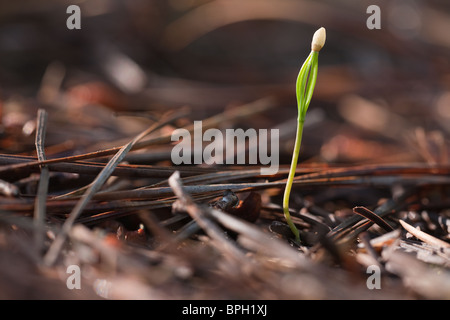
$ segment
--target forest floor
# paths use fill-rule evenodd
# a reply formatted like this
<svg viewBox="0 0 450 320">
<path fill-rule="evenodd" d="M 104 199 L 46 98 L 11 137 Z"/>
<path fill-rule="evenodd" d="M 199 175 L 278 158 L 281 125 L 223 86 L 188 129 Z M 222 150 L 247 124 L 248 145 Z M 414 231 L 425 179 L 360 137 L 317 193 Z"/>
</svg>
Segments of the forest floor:
<svg viewBox="0 0 450 320">
<path fill-rule="evenodd" d="M 450 44 L 428 30 L 450 21 L 448 4 L 423 4 L 419 10 L 423 27 L 414 31 L 388 20 L 381 30 L 367 30 L 364 4 L 347 10 L 328 0 L 317 6 L 305 1 L 284 1 L 268 10 L 269 0 L 259 2 L 193 1 L 196 5 L 185 9 L 186 1 L 136 1 L 130 4 L 109 0 L 101 13 L 84 4 L 81 30 L 66 30 L 64 4 L 44 0 L 42 7 L 0 7 L 1 24 L 0 39 L 0 299 L 136 299 L 169 300 L 192 299 L 450 299 Z M 202 134 L 209 128 L 225 134 L 227 129 L 268 129 L 280 139 L 272 146 L 278 171 L 267 176 L 260 170 L 268 165 L 248 164 L 256 145 L 244 141 L 231 151 L 230 164 L 205 164 L 205 156 L 197 164 L 173 164 L 174 133 L 177 128 L 195 137 L 195 121 L 202 121 Z M 295 79 L 316 27 L 305 10 L 327 27 L 327 42 L 320 54 L 317 85 L 305 123 L 302 148 L 290 200 L 290 212 L 300 232 L 301 243 L 295 242 L 283 216 L 282 201 L 296 130 Z M 380 6 L 383 14 L 399 12 L 394 5 Z M 245 154 L 245 163 L 237 163 L 238 151 Z M 203 137 L 202 153 L 210 143 Z M 223 19 L 206 19 L 214 14 Z"/>
</svg>

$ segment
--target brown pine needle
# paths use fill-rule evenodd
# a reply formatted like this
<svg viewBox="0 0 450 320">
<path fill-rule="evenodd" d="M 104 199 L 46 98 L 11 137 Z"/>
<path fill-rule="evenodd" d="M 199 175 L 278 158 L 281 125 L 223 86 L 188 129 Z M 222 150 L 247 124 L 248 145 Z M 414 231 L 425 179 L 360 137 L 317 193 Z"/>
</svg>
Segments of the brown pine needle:
<svg viewBox="0 0 450 320">
<path fill-rule="evenodd" d="M 226 237 L 224 233 L 206 214 L 202 209 L 194 203 L 192 199 L 185 190 L 181 182 L 179 173 L 177 170 L 169 179 L 169 184 L 175 194 L 181 202 L 184 208 L 196 222 L 214 241 L 214 245 L 218 246 L 219 250 L 227 253 L 226 257 L 240 261 L 245 260 L 245 254 L 242 250 Z"/>
<path fill-rule="evenodd" d="M 68 234 L 76 220 L 95 194 L 103 185 L 117 166 L 138 141 L 161 126 L 167 119 L 163 119 L 162 121 L 151 126 L 149 128 L 138 135 L 131 141 L 120 149 L 102 170 L 89 187 L 78 202 L 63 225 L 60 232 L 50 247 L 44 258 L 44 263 L 49 266 L 54 264 L 60 252 Z"/>
<path fill-rule="evenodd" d="M 41 172 L 35 204 L 34 216 L 35 230 L 34 238 L 36 250 L 38 252 L 38 256 L 43 247 L 44 241 L 44 228 L 46 212 L 46 203 L 48 191 L 49 179 L 49 168 L 45 165 L 41 165 Z M 35 142 L 37 154 L 39 161 L 45 161 L 46 159 L 44 149 L 45 136 L 47 123 L 47 112 L 43 109 L 39 109 L 38 112 L 37 129 Z"/>
<path fill-rule="evenodd" d="M 353 212 L 362 216 L 368 219 L 382 228 L 388 232 L 395 230 L 385 221 L 378 215 L 373 212 L 370 210 L 362 206 L 358 206 L 353 208 Z"/>
<path fill-rule="evenodd" d="M 426 233 L 420 230 L 415 228 L 409 224 L 402 220 L 399 220 L 399 221 L 403 228 L 417 238 L 428 244 L 439 247 L 446 248 L 450 248 L 450 244 L 437 238 Z"/>
</svg>

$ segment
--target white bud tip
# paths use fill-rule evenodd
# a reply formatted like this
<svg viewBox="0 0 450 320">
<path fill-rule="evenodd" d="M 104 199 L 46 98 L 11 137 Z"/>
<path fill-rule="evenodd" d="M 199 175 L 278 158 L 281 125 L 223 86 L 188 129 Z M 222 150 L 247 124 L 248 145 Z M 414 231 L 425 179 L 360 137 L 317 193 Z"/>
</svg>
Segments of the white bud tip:
<svg viewBox="0 0 450 320">
<path fill-rule="evenodd" d="M 321 50 L 325 43 L 326 37 L 326 32 L 325 28 L 322 27 L 319 29 L 314 33 L 312 41 L 311 46 L 312 51 L 318 52 Z"/>
</svg>

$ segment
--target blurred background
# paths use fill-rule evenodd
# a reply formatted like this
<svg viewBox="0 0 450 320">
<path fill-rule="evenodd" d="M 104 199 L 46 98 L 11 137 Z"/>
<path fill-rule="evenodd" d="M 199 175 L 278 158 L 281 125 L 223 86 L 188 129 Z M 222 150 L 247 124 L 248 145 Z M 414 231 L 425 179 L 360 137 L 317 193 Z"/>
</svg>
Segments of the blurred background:
<svg viewBox="0 0 450 320">
<path fill-rule="evenodd" d="M 276 104 L 270 110 L 239 122 L 225 125 L 244 128 L 279 128 L 282 141 L 282 163 L 289 164 L 295 133 L 296 119 L 295 80 L 302 63 L 309 53 L 312 35 L 321 25 L 327 29 L 327 42 L 319 57 L 319 74 L 315 93 L 307 116 L 301 160 L 344 163 L 423 161 L 430 163 L 447 163 L 449 158 L 448 146 L 450 131 L 450 6 L 448 1 L 393 0 L 386 1 L 226 0 L 146 0 L 30 1 L 1 1 L 0 6 L 0 59 L 1 153 L 34 152 L 34 123 L 37 108 L 45 106 L 50 112 L 47 139 L 49 156 L 82 152 L 106 146 L 107 142 L 130 136 L 148 125 L 148 120 L 169 109 L 188 107 L 191 113 L 180 126 L 265 97 L 275 97 Z M 68 30 L 66 8 L 73 3 L 81 8 L 81 30 Z M 370 30 L 366 24 L 372 13 L 366 13 L 370 4 L 380 7 L 380 29 Z"/>
<path fill-rule="evenodd" d="M 0 2 L 0 170 L 12 163 L 30 160 L 21 156 L 36 156 L 35 136 L 38 109 L 45 108 L 48 113 L 44 154 L 50 159 L 121 146 L 172 111 L 181 116 L 154 134 L 168 138 L 174 129 L 189 126 L 194 121 L 212 118 L 219 129 L 237 128 L 280 129 L 280 165 L 290 165 L 297 123 L 295 84 L 299 69 L 308 55 L 313 34 L 320 26 L 327 29 L 326 44 L 320 53 L 317 85 L 306 118 L 300 160 L 304 170 L 326 167 L 316 163 L 328 163 L 343 167 L 361 164 L 403 163 L 414 172 L 414 163 L 449 164 L 450 117 L 450 2 L 446 0 L 392 0 L 388 1 L 310 0 L 23 0 Z M 279 298 L 368 297 L 364 270 L 356 273 L 364 285 L 359 287 L 321 269 L 314 273 L 284 265 L 276 276 L 270 263 L 252 276 L 245 267 L 236 275 L 242 260 L 223 259 L 222 254 L 210 246 L 216 241 L 196 241 L 193 250 L 181 243 L 176 250 L 153 256 L 161 240 L 171 239 L 157 221 L 175 231 L 183 221 L 172 221 L 171 202 L 162 196 L 131 198 L 121 191 L 137 191 L 144 186 L 161 186 L 174 168 L 165 169 L 163 165 L 171 166 L 170 155 L 173 145 L 166 139 L 127 155 L 128 169 L 156 169 L 154 175 L 143 177 L 136 170 L 133 175 L 109 180 L 107 187 L 113 200 L 95 201 L 80 220 L 92 227 L 90 245 L 74 246 L 64 256 L 65 262 L 85 261 L 91 296 L 81 293 L 78 298 L 95 297 L 96 282 L 90 267 L 98 265 L 98 279 L 114 272 L 121 297 L 182 298 Z M 448 241 L 448 212 L 447 167 L 427 174 L 406 176 L 406 187 L 417 187 L 418 198 L 406 200 L 410 190 L 389 189 L 392 180 L 373 187 L 369 175 L 364 175 L 359 188 L 335 188 L 331 183 L 293 193 L 292 208 L 302 208 L 296 218 L 309 245 L 320 244 L 318 234 L 353 215 L 352 207 L 365 205 L 391 213 L 397 204 L 407 212 L 396 212 L 393 220 L 407 216 L 423 230 L 425 226 Z M 0 255 L 0 297 L 36 298 L 73 296 L 56 269 L 36 272 L 40 255 L 33 236 L 31 221 L 15 218 L 38 216 L 34 199 L 43 200 L 46 194 L 37 195 L 38 182 L 45 180 L 25 170 L 11 170 L 12 165 L 0 176 L 13 185 L 0 181 L 1 202 Z M 74 171 L 72 166 L 60 175 L 52 169 L 49 196 L 76 190 L 74 198 L 48 198 L 46 222 L 51 228 L 66 218 L 80 188 L 92 182 L 92 171 Z M 427 291 L 417 290 L 426 298 L 448 298 L 448 290 L 441 278 L 434 277 L 436 260 L 429 260 L 433 267 L 419 267 L 401 255 L 397 266 L 407 285 L 428 283 Z M 250 209 L 261 215 L 258 223 L 267 231 L 269 223 L 283 221 L 282 212 L 268 206 L 282 203 L 279 190 L 267 189 Z M 132 258 L 111 267 L 97 245 L 108 240 L 107 251 L 121 252 L 127 236 L 131 245 L 144 243 L 154 250 L 128 252 Z M 81 9 L 81 29 L 69 30 L 66 23 L 72 15 L 66 11 L 71 4 Z M 219 172 L 215 180 L 204 177 L 190 182 L 243 181 Z M 380 29 L 371 29 L 366 26 L 378 18 L 366 10 L 373 5 L 379 6 Z M 347 262 L 347 249 L 340 254 L 330 239 L 323 242 L 323 247 Z M 206 172 L 210 169 L 182 167 L 187 173 Z M 152 236 L 145 240 L 140 222 L 145 224 Z M 132 164 L 159 165 L 155 168 L 138 168 Z M 443 266 L 449 267 L 443 251 L 431 249 L 442 254 Z M 434 175 L 444 171 L 442 186 Z M 201 295 L 190 295 L 199 288 L 207 288 Z M 426 189 L 428 181 L 438 181 L 434 188 Z M 245 182 L 262 179 L 243 175 Z M 205 200 L 220 194 L 207 191 Z M 120 277 L 125 274 L 130 275 L 128 284 Z M 397 287 L 397 282 L 386 282 L 387 287 Z M 7 212 L 13 212 L 15 220 L 8 220 Z M 395 296 L 403 299 L 408 288 Z M 389 299 L 389 289 L 379 294 Z M 12 185 L 21 191 L 7 192 Z M 166 259 L 167 253 L 177 259 Z M 55 238 L 50 232 L 47 241 Z"/>
</svg>

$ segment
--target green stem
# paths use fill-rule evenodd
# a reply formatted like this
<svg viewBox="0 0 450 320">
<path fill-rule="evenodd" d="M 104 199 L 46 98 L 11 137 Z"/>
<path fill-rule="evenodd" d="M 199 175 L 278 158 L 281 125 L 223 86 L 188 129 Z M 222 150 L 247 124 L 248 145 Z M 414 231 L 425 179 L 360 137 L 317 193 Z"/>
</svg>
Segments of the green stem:
<svg viewBox="0 0 450 320">
<path fill-rule="evenodd" d="M 283 211 L 287 222 L 289 226 L 295 237 L 295 242 L 300 243 L 300 236 L 299 231 L 296 227 L 292 221 L 289 211 L 289 204 L 290 194 L 297 165 L 302 138 L 304 120 L 302 121 L 299 117 L 298 122 L 295 144 L 293 155 L 290 169 L 286 185 L 283 200 Z"/>
</svg>

